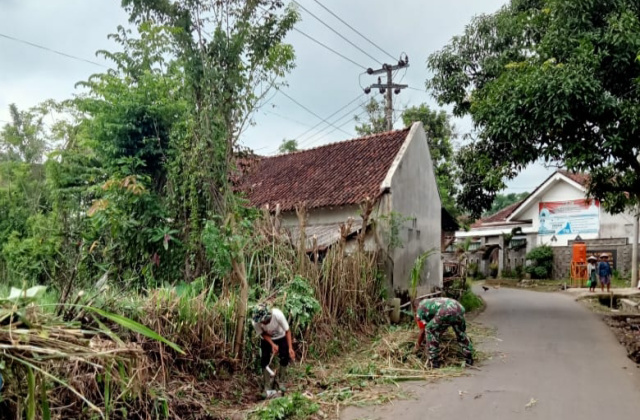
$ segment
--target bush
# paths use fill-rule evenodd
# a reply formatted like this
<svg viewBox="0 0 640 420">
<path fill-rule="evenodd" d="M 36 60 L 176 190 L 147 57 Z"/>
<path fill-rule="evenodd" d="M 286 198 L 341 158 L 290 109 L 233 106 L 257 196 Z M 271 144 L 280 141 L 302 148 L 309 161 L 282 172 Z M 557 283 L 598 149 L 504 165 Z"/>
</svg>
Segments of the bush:
<svg viewBox="0 0 640 420">
<path fill-rule="evenodd" d="M 466 313 L 480 308 L 483 306 L 483 302 L 481 298 L 476 295 L 469 289 L 464 292 L 459 301 L 465 309 Z"/>
<path fill-rule="evenodd" d="M 519 280 L 522 280 L 524 277 L 525 270 L 523 266 L 521 265 L 517 265 L 514 270 L 513 272 L 515 277 Z"/>
<path fill-rule="evenodd" d="M 490 275 L 492 278 L 496 278 L 498 273 L 499 267 L 500 266 L 496 263 L 492 263 L 491 265 L 490 263 Z"/>
<path fill-rule="evenodd" d="M 469 263 L 467 269 L 467 276 L 469 277 L 476 278 L 476 277 L 478 273 L 478 264 L 474 263 Z"/>
<path fill-rule="evenodd" d="M 552 271 L 553 257 L 553 252 L 551 247 L 547 245 L 543 245 L 535 248 L 529 252 L 526 256 L 527 261 L 531 261 L 531 265 L 526 268 L 526 272 L 531 274 L 534 279 L 549 279 Z"/>
<path fill-rule="evenodd" d="M 266 406 L 256 411 L 250 418 L 254 419 L 265 420 L 305 419 L 314 414 L 319 410 L 319 406 L 307 398 L 298 393 L 295 393 L 290 396 L 281 397 L 273 400 Z"/>
</svg>

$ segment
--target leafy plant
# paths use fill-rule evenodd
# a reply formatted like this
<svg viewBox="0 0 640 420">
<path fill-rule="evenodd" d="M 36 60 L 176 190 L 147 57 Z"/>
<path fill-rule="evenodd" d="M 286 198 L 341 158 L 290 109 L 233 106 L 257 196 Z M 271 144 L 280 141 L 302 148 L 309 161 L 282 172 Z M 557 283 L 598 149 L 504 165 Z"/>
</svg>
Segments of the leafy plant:
<svg viewBox="0 0 640 420">
<path fill-rule="evenodd" d="M 490 272 L 490 276 L 493 278 L 496 278 L 498 273 L 499 267 L 500 266 L 496 263 L 491 263 L 489 267 Z"/>
<path fill-rule="evenodd" d="M 279 293 L 281 298 L 284 299 L 284 312 L 290 319 L 294 330 L 305 330 L 310 326 L 313 319 L 321 310 L 321 306 L 315 296 L 315 292 L 307 280 L 297 274 Z"/>
<path fill-rule="evenodd" d="M 471 289 L 467 289 L 462 295 L 459 300 L 460 304 L 464 307 L 467 312 L 473 311 L 482 307 L 484 304 L 481 298 L 474 294 Z"/>
<path fill-rule="evenodd" d="M 411 270 L 410 277 L 410 297 L 412 301 L 417 297 L 417 288 L 420 282 L 421 276 L 423 269 L 424 264 L 429 257 L 435 254 L 435 249 L 430 249 L 417 257 Z"/>
<path fill-rule="evenodd" d="M 531 274 L 534 279 L 546 279 L 550 277 L 553 265 L 553 250 L 549 245 L 544 245 L 532 249 L 526 256 L 527 261 L 532 263 L 526 268 L 526 272 Z"/>
<path fill-rule="evenodd" d="M 281 397 L 270 401 L 268 405 L 256 411 L 251 417 L 259 420 L 268 420 L 305 419 L 319 411 L 319 406 L 299 393 L 295 393 L 290 396 Z"/>
</svg>

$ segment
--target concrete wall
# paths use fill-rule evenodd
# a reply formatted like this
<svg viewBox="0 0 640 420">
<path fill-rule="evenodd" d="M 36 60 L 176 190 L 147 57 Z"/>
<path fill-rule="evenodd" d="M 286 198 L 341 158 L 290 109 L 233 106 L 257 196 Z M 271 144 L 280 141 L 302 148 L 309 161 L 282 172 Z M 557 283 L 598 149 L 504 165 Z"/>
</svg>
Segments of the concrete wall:
<svg viewBox="0 0 640 420">
<path fill-rule="evenodd" d="M 623 276 L 630 275 L 631 265 L 631 245 L 626 238 L 606 238 L 602 239 L 586 240 L 587 249 L 587 253 L 597 253 L 607 251 L 614 253 L 613 264 L 613 268 L 619 271 Z M 569 279 L 573 252 L 572 248 L 574 241 L 570 241 L 567 247 L 553 247 L 554 256 L 552 277 L 555 279 Z"/>
<path fill-rule="evenodd" d="M 434 249 L 434 253 L 427 261 L 421 281 L 419 290 L 428 292 L 435 286 L 442 286 L 442 267 L 440 247 L 441 235 L 441 204 L 433 166 L 424 129 L 421 122 L 413 125 L 408 136 L 409 140 L 402 148 L 390 171 L 390 175 L 383 183 L 383 187 L 389 187 L 390 210 L 410 219 L 404 223 L 400 232 L 403 247 L 395 250 L 392 255 L 393 267 L 392 289 L 408 289 L 410 282 L 410 272 L 417 257 L 428 250 Z"/>
<path fill-rule="evenodd" d="M 586 198 L 584 191 L 560 179 L 554 181 L 543 194 L 536 198 L 521 215 L 517 216 L 519 220 L 531 220 L 533 229 L 537 232 L 540 226 L 538 215 L 539 207 L 539 202 L 548 202 L 567 201 Z M 586 240 L 612 238 L 627 238 L 632 241 L 632 232 L 633 220 L 630 213 L 625 213 L 613 215 L 605 211 L 601 208 L 599 219 L 599 233 L 595 234 L 581 234 L 582 239 Z M 552 235 L 538 235 L 537 245 L 550 245 L 553 247 L 564 247 L 575 239 L 575 235 L 556 235 L 556 242 L 551 242 Z"/>
</svg>

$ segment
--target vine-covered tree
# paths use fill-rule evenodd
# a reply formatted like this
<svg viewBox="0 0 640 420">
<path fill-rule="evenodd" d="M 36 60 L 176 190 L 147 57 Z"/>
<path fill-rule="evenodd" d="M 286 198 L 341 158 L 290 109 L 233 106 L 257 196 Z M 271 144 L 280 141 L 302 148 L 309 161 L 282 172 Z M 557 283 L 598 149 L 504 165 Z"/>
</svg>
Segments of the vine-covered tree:
<svg viewBox="0 0 640 420">
<path fill-rule="evenodd" d="M 638 84 L 640 77 L 640 3 L 633 0 L 578 1 L 574 0 L 512 0 L 496 13 L 474 18 L 461 35 L 454 38 L 449 45 L 429 58 L 428 63 L 434 75 L 427 83 L 441 104 L 452 104 L 455 116 L 472 116 L 478 139 L 463 149 L 458 158 L 461 167 L 460 178 L 462 186 L 459 202 L 477 217 L 489 208 L 496 193 L 505 187 L 505 180 L 513 178 L 529 164 L 539 161 L 565 166 L 569 170 L 587 172 L 591 175 L 588 189 L 591 196 L 601 200 L 610 211 L 617 212 L 637 203 L 640 192 L 640 164 L 638 160 L 640 144 L 640 92 Z"/>
</svg>

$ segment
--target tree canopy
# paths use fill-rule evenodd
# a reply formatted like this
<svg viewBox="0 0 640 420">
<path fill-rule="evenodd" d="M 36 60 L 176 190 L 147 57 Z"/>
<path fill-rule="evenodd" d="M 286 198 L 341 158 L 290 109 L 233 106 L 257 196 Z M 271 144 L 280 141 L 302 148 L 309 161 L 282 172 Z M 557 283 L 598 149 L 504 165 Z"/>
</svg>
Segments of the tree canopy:
<svg viewBox="0 0 640 420">
<path fill-rule="evenodd" d="M 295 152 L 299 150 L 298 147 L 298 141 L 294 139 L 286 140 L 288 139 L 283 139 L 282 143 L 281 144 L 278 149 L 278 152 L 282 154 Z"/>
<path fill-rule="evenodd" d="M 540 161 L 591 174 L 588 190 L 591 196 L 601 200 L 609 211 L 618 212 L 638 202 L 640 191 L 640 165 L 638 158 L 640 119 L 640 97 L 638 87 L 640 76 L 640 2 L 629 0 L 512 0 L 496 13 L 474 17 L 461 36 L 456 36 L 446 47 L 429 57 L 428 64 L 434 75 L 427 84 L 441 104 L 452 104 L 455 116 L 471 115 L 477 138 L 461 150 L 457 160 L 461 166 L 460 179 L 462 186 L 459 202 L 476 217 L 489 208 L 497 192 L 505 187 L 505 180 L 511 179 L 529 164 Z"/>
<path fill-rule="evenodd" d="M 355 126 L 355 129 L 358 135 L 364 136 L 387 131 L 384 103 L 375 99 L 373 96 L 365 105 L 364 108 L 366 115 L 365 119 L 359 116 L 354 117 L 355 121 L 361 124 Z"/>
</svg>

